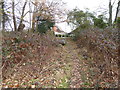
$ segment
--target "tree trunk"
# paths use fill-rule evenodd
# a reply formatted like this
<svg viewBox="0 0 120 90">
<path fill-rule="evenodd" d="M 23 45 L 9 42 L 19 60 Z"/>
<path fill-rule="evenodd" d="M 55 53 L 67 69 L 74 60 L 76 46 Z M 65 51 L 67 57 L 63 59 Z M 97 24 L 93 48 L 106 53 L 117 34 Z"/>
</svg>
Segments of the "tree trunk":
<svg viewBox="0 0 120 90">
<path fill-rule="evenodd" d="M 24 15 L 25 7 L 27 3 L 27 2 L 26 0 L 22 9 L 22 14 L 20 19 L 20 23 L 17 30 L 20 31 L 22 31 L 24 27 L 23 22 Z"/>
<path fill-rule="evenodd" d="M 32 32 L 35 32 L 35 25 L 36 19 L 35 21 L 36 15 L 36 7 L 34 5 L 34 10 L 32 18 Z"/>
<path fill-rule="evenodd" d="M 1 24 L 2 20 L 2 15 L 0 15 L 0 29 L 2 29 L 2 24 L 1 26 L 2 22 Z M 0 2 L 0 8 L 2 8 L 2 2 Z M 2 10 L 0 10 L 0 13 L 2 13 Z"/>
<path fill-rule="evenodd" d="M 35 27 L 37 14 L 36 10 L 37 12 L 38 0 L 35 0 L 34 6 L 34 10 L 32 18 L 32 32 L 35 32 Z"/>
<path fill-rule="evenodd" d="M 118 12 L 119 12 L 120 0 L 118 2 L 118 4 L 116 12 L 115 20 L 114 20 L 116 23 Z"/>
<path fill-rule="evenodd" d="M 108 23 L 111 28 L 112 25 L 112 7 L 111 0 L 109 0 L 109 23 Z"/>
<path fill-rule="evenodd" d="M 29 2 L 29 18 L 30 22 L 29 20 L 30 24 L 30 27 L 28 28 L 31 28 L 31 10 L 32 12 L 31 7 L 30 1 L 31 2 L 30 0 Z"/>
<path fill-rule="evenodd" d="M 5 5 L 4 7 L 4 1 L 2 0 L 1 5 L 2 11 L 1 9 L 2 13 L 2 30 L 5 30 L 5 13 L 4 9 Z"/>
<path fill-rule="evenodd" d="M 32 32 L 35 32 L 35 13 L 33 13 L 32 20 Z"/>
<path fill-rule="evenodd" d="M 12 2 L 12 9 L 13 19 L 14 27 L 14 31 L 17 31 L 17 27 L 15 14 L 15 7 L 14 0 Z"/>
</svg>

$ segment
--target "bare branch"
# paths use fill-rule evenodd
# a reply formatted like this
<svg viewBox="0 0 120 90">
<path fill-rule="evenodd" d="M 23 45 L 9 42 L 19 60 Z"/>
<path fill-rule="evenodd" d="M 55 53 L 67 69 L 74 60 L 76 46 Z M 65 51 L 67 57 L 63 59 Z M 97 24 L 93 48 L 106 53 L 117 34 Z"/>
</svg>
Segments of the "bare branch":
<svg viewBox="0 0 120 90">
<path fill-rule="evenodd" d="M 23 16 L 24 17 L 31 11 L 27 11 Z"/>
<path fill-rule="evenodd" d="M 113 6 L 115 4 L 116 0 L 114 0 L 113 4 L 111 5 Z"/>
<path fill-rule="evenodd" d="M 18 5 L 20 2 L 20 1 L 14 5 L 14 7 Z M 7 8 L 5 9 L 7 10 L 11 8 L 13 7 L 11 6 Z"/>
</svg>

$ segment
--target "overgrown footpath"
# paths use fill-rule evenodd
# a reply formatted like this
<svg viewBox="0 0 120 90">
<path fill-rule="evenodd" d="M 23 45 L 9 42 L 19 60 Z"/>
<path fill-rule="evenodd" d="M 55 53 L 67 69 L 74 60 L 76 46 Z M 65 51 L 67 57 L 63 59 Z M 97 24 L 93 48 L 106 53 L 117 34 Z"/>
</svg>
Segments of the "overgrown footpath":
<svg viewBox="0 0 120 90">
<path fill-rule="evenodd" d="M 114 30 L 108 30 L 106 29 L 105 31 L 101 30 L 93 29 L 87 29 L 80 33 L 79 37 L 75 38 L 74 41 L 70 38 L 63 38 L 67 41 L 67 45 L 62 45 L 57 42 L 59 39 L 49 34 L 43 35 L 36 33 L 20 33 L 16 32 L 6 33 L 3 34 L 2 49 L 3 53 L 2 54 L 3 60 L 2 67 L 2 71 L 3 83 L 2 81 L 3 88 L 36 88 L 90 88 L 96 88 L 100 87 L 105 88 L 117 88 L 118 80 L 118 67 L 117 63 L 119 59 L 117 54 L 118 50 L 117 51 L 118 43 L 117 32 L 114 28 Z"/>
<path fill-rule="evenodd" d="M 35 33 L 27 33 L 9 32 L 7 33 L 3 33 L 3 39 L 2 46 L 3 51 L 2 55 L 3 59 L 2 68 L 2 74 L 3 80 L 2 82 L 3 88 L 48 88 L 52 87 L 53 88 L 68 88 L 70 84 L 71 73 L 73 61 L 77 56 L 77 52 L 73 51 L 75 49 L 76 45 L 75 43 L 71 43 L 70 40 L 65 39 L 68 41 L 66 45 L 64 46 L 60 44 L 56 41 L 60 40 L 57 37 L 57 40 L 54 36 L 48 35 L 42 35 Z"/>
</svg>

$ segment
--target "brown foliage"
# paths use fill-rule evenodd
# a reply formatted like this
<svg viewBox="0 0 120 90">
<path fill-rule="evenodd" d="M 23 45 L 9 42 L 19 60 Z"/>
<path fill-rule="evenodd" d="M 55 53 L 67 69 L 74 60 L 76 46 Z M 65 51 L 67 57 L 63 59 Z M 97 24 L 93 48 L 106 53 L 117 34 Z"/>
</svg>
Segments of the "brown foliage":
<svg viewBox="0 0 120 90">
<path fill-rule="evenodd" d="M 3 75 L 3 79 L 10 75 L 12 72 L 11 70 L 8 74 L 9 70 L 13 69 L 19 65 L 23 64 L 24 62 L 33 61 L 39 60 L 42 64 L 42 62 L 44 63 L 48 60 L 49 56 L 53 51 L 56 45 L 55 42 L 55 38 L 51 36 L 47 35 L 41 35 L 37 33 L 32 33 L 16 32 L 12 32 L 8 33 L 4 33 L 3 35 L 2 50 L 2 62 L 3 60 L 2 67 Z"/>
<path fill-rule="evenodd" d="M 81 54 L 86 58 L 84 59 L 89 60 L 86 62 L 89 67 L 92 68 L 96 68 L 99 70 L 94 72 L 97 72 L 97 76 L 96 74 L 94 77 L 92 77 L 95 81 L 94 80 L 94 85 L 99 85 L 99 83 L 102 87 L 106 87 L 105 83 L 109 83 L 109 86 L 107 87 L 113 87 L 117 86 L 118 76 L 118 59 L 119 61 L 118 52 L 118 47 L 119 45 L 118 40 L 119 42 L 118 37 L 118 33 L 117 29 L 111 29 L 113 30 L 107 29 L 103 30 L 95 29 L 89 29 L 91 30 L 86 30 L 81 33 L 77 39 L 77 42 L 76 42 L 79 48 L 86 48 L 87 50 L 88 51 L 83 51 L 79 53 Z M 101 83 L 106 82 L 103 84 Z"/>
</svg>

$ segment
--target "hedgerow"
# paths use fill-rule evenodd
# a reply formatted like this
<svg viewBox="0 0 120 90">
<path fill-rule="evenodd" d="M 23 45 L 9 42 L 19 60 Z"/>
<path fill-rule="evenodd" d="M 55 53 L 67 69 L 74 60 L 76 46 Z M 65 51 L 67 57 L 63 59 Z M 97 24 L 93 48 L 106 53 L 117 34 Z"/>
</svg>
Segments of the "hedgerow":
<svg viewBox="0 0 120 90">
<path fill-rule="evenodd" d="M 87 65 L 91 68 L 95 68 L 98 70 L 93 72 L 97 72 L 97 74 L 95 76 L 91 77 L 93 81 L 94 80 L 95 80 L 94 85 L 101 85 L 102 87 L 115 87 L 117 86 L 118 78 L 118 59 L 119 61 L 118 52 L 119 41 L 118 34 L 118 30 L 116 29 L 110 29 L 108 28 L 103 30 L 97 29 L 93 28 L 95 29 L 89 29 L 85 30 L 79 34 L 79 36 L 75 38 L 78 48 L 83 49 L 81 48 L 85 48 L 87 50 L 85 51 L 80 52 L 87 61 Z M 108 86 L 107 85 L 108 83 Z"/>
<path fill-rule="evenodd" d="M 11 70 L 14 70 L 14 68 L 19 66 L 24 63 L 27 62 L 37 61 L 37 60 L 41 63 L 41 67 L 42 67 L 43 63 L 47 62 L 48 59 L 50 55 L 54 50 L 54 49 L 56 46 L 56 41 L 54 37 L 55 36 L 53 36 L 46 34 L 32 33 L 16 32 L 5 32 L 4 34 L 3 32 L 2 45 L 2 62 L 3 80 L 6 76 L 7 77 L 12 74 L 12 71 Z M 9 72 L 10 70 L 10 73 Z"/>
</svg>

